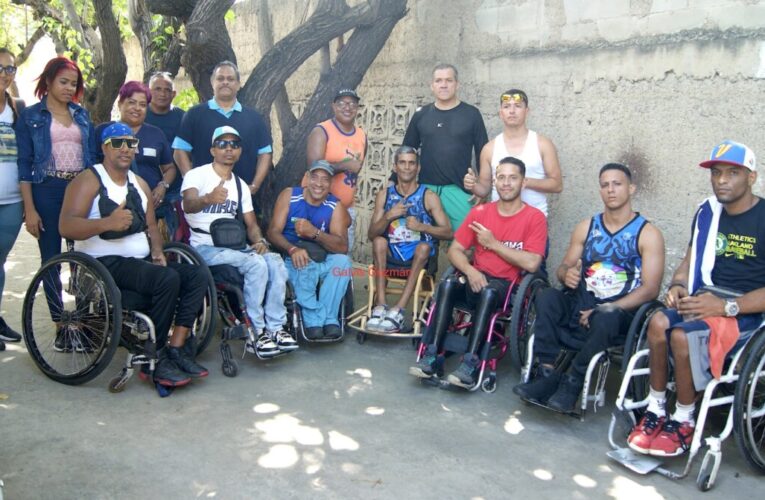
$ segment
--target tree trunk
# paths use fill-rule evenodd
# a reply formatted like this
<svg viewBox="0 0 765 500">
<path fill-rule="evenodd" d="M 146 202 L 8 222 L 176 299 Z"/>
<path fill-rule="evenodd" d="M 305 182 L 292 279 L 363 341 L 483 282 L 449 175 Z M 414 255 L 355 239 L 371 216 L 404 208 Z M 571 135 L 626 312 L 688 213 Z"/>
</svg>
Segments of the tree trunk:
<svg viewBox="0 0 765 500">
<path fill-rule="evenodd" d="M 95 11 L 96 22 L 100 29 L 103 58 L 104 63 L 101 67 L 101 71 L 96 73 L 99 79 L 95 97 L 89 107 L 92 121 L 97 124 L 111 119 L 111 111 L 120 87 L 124 81 L 127 73 L 127 64 L 121 41 L 119 28 L 113 12 L 111 0 L 93 0 Z"/>
<path fill-rule="evenodd" d="M 145 0 L 146 6 L 151 13 L 180 18 L 184 21 L 184 22 L 190 18 L 198 0 Z"/>
</svg>

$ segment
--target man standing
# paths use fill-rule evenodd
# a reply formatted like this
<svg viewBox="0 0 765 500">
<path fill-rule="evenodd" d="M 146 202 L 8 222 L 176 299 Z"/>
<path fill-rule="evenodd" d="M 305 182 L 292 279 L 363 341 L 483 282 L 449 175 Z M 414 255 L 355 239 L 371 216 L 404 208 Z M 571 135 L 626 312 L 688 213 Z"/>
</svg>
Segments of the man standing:
<svg viewBox="0 0 765 500">
<path fill-rule="evenodd" d="M 191 231 L 190 242 L 209 266 L 225 264 L 235 267 L 244 277 L 244 296 L 247 313 L 255 330 L 245 346 L 248 352 L 256 353 L 261 357 L 272 357 L 284 351 L 291 351 L 298 348 L 297 343 L 283 327 L 286 321 L 285 299 L 287 274 L 283 261 L 279 255 L 269 252 L 269 244 L 262 236 L 256 220 L 251 198 L 245 182 L 233 173 L 234 166 L 240 158 L 242 142 L 239 132 L 232 127 L 224 126 L 214 130 L 210 151 L 213 157 L 212 163 L 193 169 L 187 173 L 182 184 L 183 206 Z M 242 248 L 228 248 L 214 245 L 213 236 L 213 222 L 222 219 L 236 219 L 243 218 L 247 239 L 252 245 L 248 247 L 245 242 Z"/>
<path fill-rule="evenodd" d="M 572 412 L 582 388 L 587 368 L 592 356 L 609 347 L 623 344 L 635 311 L 644 303 L 658 297 L 664 266 L 664 241 L 660 231 L 632 208 L 631 199 L 635 189 L 629 168 L 619 163 L 608 163 L 599 172 L 600 193 L 604 206 L 602 213 L 580 222 L 573 232 L 568 250 L 557 272 L 558 279 L 569 291 L 564 292 L 553 288 L 544 289 L 534 298 L 537 314 L 533 354 L 539 361 L 540 366 L 536 379 L 518 385 L 512 390 L 524 399 L 539 403 L 561 412 Z M 578 350 L 565 376 L 557 372 L 553 364 L 563 348 Z"/>
<path fill-rule="evenodd" d="M 458 369 L 447 377 L 448 383 L 466 388 L 472 387 L 476 382 L 480 361 L 477 354 L 486 336 L 490 318 L 506 296 L 511 283 L 518 280 L 522 271 L 534 273 L 542 262 L 547 234 L 546 219 L 540 211 L 522 202 L 520 194 L 524 184 L 524 163 L 516 158 L 509 157 L 502 160 L 496 171 L 495 181 L 500 195 L 499 201 L 474 207 L 456 232 L 448 253 L 449 261 L 463 276 L 451 276 L 439 285 L 435 315 L 427 333 L 433 337 L 419 362 L 409 370 L 411 375 L 428 379 L 440 370 L 444 360 L 444 340 L 453 316 L 453 306 L 459 296 L 463 296 L 467 304 L 474 307 L 473 323 L 470 329 L 467 350 Z M 468 251 L 473 248 L 472 265 L 468 257 Z"/>
<path fill-rule="evenodd" d="M 252 195 L 257 192 L 268 173 L 272 158 L 272 142 L 270 133 L 264 120 L 258 112 L 242 105 L 237 99 L 237 94 L 241 86 L 239 70 L 233 62 L 223 61 L 214 68 L 211 77 L 214 97 L 207 102 L 195 106 L 186 113 L 172 145 L 175 150 L 174 159 L 184 177 L 191 168 L 209 164 L 212 160 L 209 139 L 217 127 L 230 126 L 237 130 L 241 136 L 242 144 L 241 155 L 234 168 L 234 174 L 246 182 Z"/>
<path fill-rule="evenodd" d="M 690 244 L 684 258 L 673 275 L 666 298 L 667 309 L 654 315 L 649 324 L 648 334 L 650 381 L 647 412 L 628 437 L 629 447 L 638 452 L 658 456 L 677 456 L 688 450 L 695 430 L 694 410 L 697 391 L 702 391 L 713 376 L 719 378 L 727 354 L 741 349 L 762 323 L 765 310 L 765 205 L 762 198 L 753 194 L 752 188 L 757 178 L 754 152 L 745 145 L 727 139 L 713 149 L 708 160 L 699 165 L 710 170 L 713 195 L 701 204 L 694 217 Z M 667 413 L 668 355 L 672 355 L 677 399 L 674 413 Z M 729 349 L 712 349 L 713 345 L 727 345 Z M 715 336 L 720 342 L 711 342 Z"/>
<path fill-rule="evenodd" d="M 296 298 L 301 308 L 306 337 L 313 340 L 340 338 L 342 334 L 339 324 L 338 312 L 351 278 L 351 261 L 347 255 L 348 249 L 347 239 L 349 220 L 347 211 L 335 196 L 330 193 L 330 185 L 335 172 L 331 165 L 323 160 L 316 160 L 308 170 L 308 186 L 287 188 L 281 192 L 277 200 L 267 235 L 274 246 L 290 257 L 286 261 L 289 278 L 295 289 Z M 320 279 L 322 283 L 317 297 L 316 291 Z"/>
<path fill-rule="evenodd" d="M 419 273 L 427 264 L 429 258 L 435 255 L 436 247 L 434 239 L 451 239 L 453 234 L 449 221 L 436 194 L 417 182 L 417 178 L 420 168 L 417 150 L 409 146 L 401 146 L 394 154 L 394 171 L 397 177 L 397 183 L 379 191 L 376 197 L 374 210 L 367 236 L 373 243 L 376 289 L 376 304 L 366 325 L 368 329 L 391 333 L 400 331 L 404 318 L 404 312 L 415 287 Z M 396 305 L 388 309 L 386 301 L 386 271 L 388 262 L 398 267 L 409 268 L 406 284 Z"/>
<path fill-rule="evenodd" d="M 139 142 L 128 125 L 115 123 L 105 128 L 101 134 L 103 163 L 85 170 L 72 181 L 66 190 L 59 224 L 62 237 L 75 240 L 75 250 L 94 256 L 108 269 L 118 288 L 151 296 L 151 309 L 147 312 L 155 326 L 158 358 L 153 377 L 157 384 L 174 387 L 187 384 L 191 377 L 206 377 L 209 371 L 194 361 L 196 350 L 187 337 L 202 306 L 206 289 L 207 276 L 200 267 L 187 264 L 166 262 L 152 204 L 147 202 L 152 195 L 146 182 L 129 170 Z M 167 347 L 168 332 L 174 323 L 173 334 Z M 143 369 L 140 373 L 143 379 L 149 374 Z"/>
<path fill-rule="evenodd" d="M 478 161 L 482 149 L 488 140 L 486 129 L 480 111 L 475 107 L 460 101 L 457 97 L 457 91 L 459 87 L 457 69 L 449 64 L 439 64 L 434 68 L 431 88 L 436 101 L 421 108 L 413 115 L 402 143 L 421 150 L 421 169 L 419 182 L 438 194 L 453 229 L 460 226 L 471 207 L 470 196 L 462 187 L 464 177 L 473 163 L 473 154 Z"/>
<path fill-rule="evenodd" d="M 526 123 L 529 111 L 527 94 L 523 91 L 518 89 L 512 89 L 503 93 L 500 98 L 499 116 L 503 124 L 503 131 L 486 145 L 481 151 L 479 176 L 477 180 L 472 170 L 468 172 L 464 179 L 464 188 L 481 199 L 491 194 L 491 201 L 498 200 L 498 193 L 491 183 L 496 167 L 501 159 L 507 156 L 513 156 L 522 160 L 526 166 L 526 186 L 522 193 L 522 200 L 548 216 L 547 193 L 561 193 L 563 187 L 561 173 L 556 148 L 550 139 L 527 128 Z"/>
<path fill-rule="evenodd" d="M 307 164 L 309 168 L 316 160 L 326 160 L 333 168 L 335 172 L 330 191 L 343 205 L 348 211 L 351 221 L 348 234 L 348 247 L 350 252 L 353 246 L 356 215 L 354 201 L 358 176 L 365 158 L 367 147 L 367 138 L 365 132 L 354 124 L 358 112 L 359 96 L 354 89 L 340 89 L 335 95 L 332 105 L 334 117 L 316 125 L 309 135 L 307 143 Z M 308 185 L 307 173 L 302 182 L 303 188 Z"/>
</svg>

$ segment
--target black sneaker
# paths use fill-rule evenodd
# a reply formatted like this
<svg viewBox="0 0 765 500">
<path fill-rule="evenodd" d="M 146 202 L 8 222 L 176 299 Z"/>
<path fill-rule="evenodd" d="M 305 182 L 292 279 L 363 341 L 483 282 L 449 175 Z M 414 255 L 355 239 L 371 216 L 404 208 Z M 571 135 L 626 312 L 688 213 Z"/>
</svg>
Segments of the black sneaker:
<svg viewBox="0 0 765 500">
<path fill-rule="evenodd" d="M 305 337 L 310 340 L 316 340 L 324 338 L 324 329 L 321 327 L 306 327 L 304 331 Z"/>
<path fill-rule="evenodd" d="M 56 336 L 53 347 L 56 352 L 66 353 L 70 353 L 74 350 L 72 345 L 71 336 L 71 331 L 67 325 L 63 325 L 58 327 L 56 332 Z"/>
<path fill-rule="evenodd" d="M 545 405 L 548 400 L 558 388 L 561 375 L 551 367 L 542 366 L 539 370 L 536 378 L 529 382 L 516 385 L 513 389 L 513 392 L 525 400 Z"/>
<path fill-rule="evenodd" d="M 338 339 L 342 337 L 342 333 L 341 329 L 339 325 L 332 324 L 328 324 L 323 327 L 323 333 L 325 338 L 330 339 Z"/>
<path fill-rule="evenodd" d="M 428 345 L 425 352 L 416 365 L 409 368 L 409 373 L 415 377 L 424 378 L 431 378 L 436 374 L 438 357 L 435 345 Z"/>
<path fill-rule="evenodd" d="M 202 378 L 208 376 L 209 372 L 206 368 L 196 362 L 192 356 L 188 356 L 184 349 L 182 348 L 170 346 L 167 354 L 169 359 L 173 361 L 180 370 L 192 378 Z"/>
<path fill-rule="evenodd" d="M 0 318 L 0 341 L 11 342 L 20 342 L 22 337 L 19 333 L 15 331 L 9 326 L 7 324 L 1 316 Z"/>
<path fill-rule="evenodd" d="M 569 413 L 574 411 L 575 405 L 581 393 L 583 385 L 583 379 L 579 376 L 568 374 L 563 375 L 558 388 L 554 394 L 547 400 L 547 405 L 553 410 L 564 413 Z"/>
<path fill-rule="evenodd" d="M 191 379 L 188 375 L 181 371 L 174 361 L 168 357 L 168 353 L 164 352 L 159 354 L 159 358 L 156 364 L 153 376 L 154 381 L 161 385 L 169 387 L 177 387 L 185 385 L 189 383 Z"/>
<path fill-rule="evenodd" d="M 448 375 L 447 380 L 448 383 L 467 389 L 472 388 L 476 382 L 476 377 L 478 372 L 479 362 L 478 356 L 474 354 L 466 354 L 464 357 L 462 362 L 455 371 Z"/>
</svg>

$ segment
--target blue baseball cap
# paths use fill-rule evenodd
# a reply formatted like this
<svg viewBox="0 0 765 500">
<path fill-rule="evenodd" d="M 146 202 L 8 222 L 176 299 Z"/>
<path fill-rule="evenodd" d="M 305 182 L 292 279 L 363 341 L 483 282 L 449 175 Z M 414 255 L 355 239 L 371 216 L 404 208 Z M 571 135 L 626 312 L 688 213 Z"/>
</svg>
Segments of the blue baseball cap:
<svg viewBox="0 0 765 500">
<path fill-rule="evenodd" d="M 711 152 L 708 160 L 704 161 L 699 164 L 701 167 L 708 168 L 718 163 L 726 164 L 736 166 L 744 167 L 754 172 L 756 169 L 756 160 L 753 151 L 745 145 L 731 140 L 725 140 L 714 148 Z"/>
<path fill-rule="evenodd" d="M 327 172 L 330 176 L 334 176 L 335 172 L 333 167 L 330 163 L 325 160 L 315 160 L 311 165 L 308 172 L 312 172 L 316 170 L 323 170 Z"/>
<path fill-rule="evenodd" d="M 123 123 L 119 122 L 115 122 L 102 130 L 100 139 L 102 144 L 108 139 L 115 137 L 134 137 L 133 131 L 130 127 Z"/>
<path fill-rule="evenodd" d="M 212 136 L 212 142 L 213 142 L 220 137 L 227 134 L 235 135 L 237 137 L 241 139 L 239 132 L 234 128 L 230 126 L 222 126 L 215 129 Z"/>
</svg>

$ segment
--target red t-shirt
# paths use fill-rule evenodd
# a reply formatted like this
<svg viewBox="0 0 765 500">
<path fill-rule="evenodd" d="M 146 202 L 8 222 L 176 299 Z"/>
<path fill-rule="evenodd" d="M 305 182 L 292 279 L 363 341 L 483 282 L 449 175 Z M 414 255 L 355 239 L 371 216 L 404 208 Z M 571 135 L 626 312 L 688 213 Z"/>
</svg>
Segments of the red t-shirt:
<svg viewBox="0 0 765 500">
<path fill-rule="evenodd" d="M 509 263 L 492 251 L 484 249 L 477 241 L 475 233 L 469 226 L 475 220 L 491 231 L 496 239 L 509 248 L 530 252 L 543 256 L 545 252 L 547 236 L 547 225 L 546 218 L 541 211 L 524 203 L 522 210 L 511 216 L 503 216 L 498 212 L 497 201 L 472 208 L 454 235 L 455 240 L 465 248 L 475 247 L 473 265 L 479 270 L 494 277 L 504 278 L 510 281 L 515 280 L 520 274 L 522 270 L 518 267 Z"/>
</svg>

